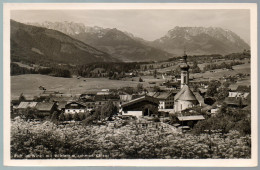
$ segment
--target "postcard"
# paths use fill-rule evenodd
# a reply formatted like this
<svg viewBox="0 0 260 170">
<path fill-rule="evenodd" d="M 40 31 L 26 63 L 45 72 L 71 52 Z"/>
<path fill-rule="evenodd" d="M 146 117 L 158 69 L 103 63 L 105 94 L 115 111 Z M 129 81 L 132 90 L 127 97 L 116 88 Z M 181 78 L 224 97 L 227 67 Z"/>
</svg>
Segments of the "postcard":
<svg viewBox="0 0 260 170">
<path fill-rule="evenodd" d="M 257 166 L 257 106 L 257 4 L 249 3 L 117 3 L 4 3 L 4 144 L 4 166 L 149 166 L 172 167 L 176 166 L 203 167 L 250 167 Z"/>
</svg>

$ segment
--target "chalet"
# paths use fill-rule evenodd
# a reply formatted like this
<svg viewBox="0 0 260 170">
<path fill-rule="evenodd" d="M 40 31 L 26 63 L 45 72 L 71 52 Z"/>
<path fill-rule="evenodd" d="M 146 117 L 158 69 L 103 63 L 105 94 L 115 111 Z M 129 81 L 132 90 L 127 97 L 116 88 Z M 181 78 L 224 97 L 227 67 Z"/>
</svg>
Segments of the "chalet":
<svg viewBox="0 0 260 170">
<path fill-rule="evenodd" d="M 153 97 L 159 100 L 159 109 L 172 109 L 174 104 L 174 96 L 178 93 L 175 91 L 166 91 L 162 92 L 152 92 L 148 93 L 148 95 Z"/>
<path fill-rule="evenodd" d="M 56 103 L 52 102 L 40 102 L 36 105 L 36 109 L 37 109 L 39 114 L 43 116 L 48 116 L 52 114 L 56 109 L 57 111 L 57 107 Z"/>
<path fill-rule="evenodd" d="M 65 114 L 71 114 L 80 113 L 84 113 L 86 108 L 86 105 L 84 103 L 73 101 L 75 102 L 70 102 L 65 105 Z"/>
<path fill-rule="evenodd" d="M 123 115 L 130 115 L 138 117 L 143 116 L 150 116 L 158 114 L 158 109 L 159 103 L 158 99 L 155 98 L 150 96 L 145 95 L 145 96 L 140 97 L 125 103 L 121 105 L 121 107 L 120 111 L 122 114 Z"/>
</svg>

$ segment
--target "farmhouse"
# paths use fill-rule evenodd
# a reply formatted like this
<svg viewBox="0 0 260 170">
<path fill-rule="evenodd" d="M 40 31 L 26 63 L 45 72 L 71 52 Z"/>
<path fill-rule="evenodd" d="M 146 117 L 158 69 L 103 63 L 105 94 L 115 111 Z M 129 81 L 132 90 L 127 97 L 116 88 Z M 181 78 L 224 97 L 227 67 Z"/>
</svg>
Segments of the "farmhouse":
<svg viewBox="0 0 260 170">
<path fill-rule="evenodd" d="M 138 117 L 143 116 L 148 116 L 157 115 L 158 113 L 158 107 L 159 103 L 158 99 L 155 98 L 150 96 L 145 95 L 145 96 L 140 97 L 125 103 L 121 105 L 121 110 L 119 111 L 123 114 L 121 115 L 130 115 Z"/>
<path fill-rule="evenodd" d="M 57 106 L 56 103 L 52 102 L 40 102 L 36 105 L 36 109 L 38 110 L 39 115 L 45 116 L 49 116 L 50 115 L 56 110 L 57 110 Z"/>
<path fill-rule="evenodd" d="M 65 114 L 71 114 L 80 113 L 84 113 L 86 108 L 86 105 L 84 103 L 73 101 L 75 102 L 70 102 L 65 105 Z"/>
<path fill-rule="evenodd" d="M 153 97 L 159 100 L 159 109 L 172 109 L 174 104 L 174 96 L 175 96 L 177 92 L 175 91 L 165 91 L 163 92 L 152 92 L 148 93 L 148 95 Z"/>
</svg>

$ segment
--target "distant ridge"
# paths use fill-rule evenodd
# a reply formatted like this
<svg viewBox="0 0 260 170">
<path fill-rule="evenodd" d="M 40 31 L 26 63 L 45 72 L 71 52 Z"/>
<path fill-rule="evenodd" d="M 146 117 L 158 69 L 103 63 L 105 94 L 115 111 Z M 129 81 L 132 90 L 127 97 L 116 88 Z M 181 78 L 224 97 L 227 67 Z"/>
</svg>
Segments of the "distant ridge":
<svg viewBox="0 0 260 170">
<path fill-rule="evenodd" d="M 37 63 L 40 62 L 61 63 L 68 64 L 84 64 L 96 62 L 114 62 L 119 61 L 108 54 L 97 49 L 65 34 L 58 31 L 40 27 L 23 24 L 15 21 L 11 19 L 11 60 L 24 60 Z"/>
<path fill-rule="evenodd" d="M 217 27 L 207 27 L 209 28 L 201 27 L 176 27 L 168 31 L 166 35 L 150 43 L 153 47 L 159 48 L 171 53 L 177 54 L 179 55 L 183 53 L 183 48 L 185 47 L 189 54 L 221 54 L 223 55 L 238 52 L 242 52 L 245 48 L 246 50 L 250 49 L 250 46 L 236 34 L 229 30 Z"/>
<path fill-rule="evenodd" d="M 45 22 L 41 23 L 29 23 L 29 24 L 43 27 L 60 31 L 70 36 L 88 44 L 95 47 L 100 50 L 108 53 L 119 60 L 127 62 L 153 61 L 165 60 L 169 58 L 173 57 L 173 55 L 157 48 L 153 47 L 146 43 L 141 38 L 135 37 L 130 33 L 124 32 L 119 30 L 115 28 L 104 28 L 96 26 L 92 27 L 88 27 L 81 23 L 67 22 Z"/>
</svg>

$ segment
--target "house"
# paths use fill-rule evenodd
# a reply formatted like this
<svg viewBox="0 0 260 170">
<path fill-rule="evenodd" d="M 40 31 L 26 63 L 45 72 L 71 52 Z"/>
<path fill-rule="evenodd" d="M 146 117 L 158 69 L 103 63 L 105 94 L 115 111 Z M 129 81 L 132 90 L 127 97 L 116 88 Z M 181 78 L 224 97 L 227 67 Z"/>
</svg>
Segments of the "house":
<svg viewBox="0 0 260 170">
<path fill-rule="evenodd" d="M 86 107 L 86 110 L 90 111 L 94 109 L 95 109 L 96 105 L 96 102 L 92 99 L 87 99 L 83 101 L 85 102 L 84 103 Z"/>
<path fill-rule="evenodd" d="M 37 104 L 37 102 L 20 102 L 20 103 L 17 108 L 18 109 L 24 109 L 31 108 L 35 108 Z"/>
<path fill-rule="evenodd" d="M 166 87 L 167 90 L 177 90 L 175 89 L 179 88 L 179 82 L 164 82 L 162 85 Z"/>
<path fill-rule="evenodd" d="M 11 104 L 14 106 L 12 107 L 17 107 L 20 103 L 22 100 L 22 94 L 18 95 L 12 95 L 11 98 Z"/>
<path fill-rule="evenodd" d="M 29 102 L 30 102 L 34 101 L 35 97 L 34 95 L 28 94 L 22 94 L 22 98 L 21 96 L 22 100 L 22 101 Z"/>
<path fill-rule="evenodd" d="M 119 95 L 114 95 L 110 94 L 108 95 L 97 95 L 94 97 L 95 105 L 98 107 L 102 106 L 108 103 L 108 101 L 112 101 L 114 105 L 116 105 L 118 108 L 119 106 L 122 102 L 121 103 Z"/>
<path fill-rule="evenodd" d="M 50 100 L 55 101 L 53 102 L 64 101 L 75 101 L 79 99 L 81 94 L 72 94 L 68 93 L 62 94 L 58 93 L 60 94 L 53 94 L 50 96 Z"/>
<path fill-rule="evenodd" d="M 229 92 L 229 96 L 227 97 L 236 97 L 237 98 L 238 97 L 243 98 L 247 98 L 248 97 L 250 93 L 248 92 Z"/>
<path fill-rule="evenodd" d="M 193 115 L 191 116 L 177 116 L 179 123 L 181 126 L 188 126 L 192 128 L 197 122 L 205 119 L 203 115 Z"/>
<path fill-rule="evenodd" d="M 159 109 L 172 109 L 174 104 L 174 96 L 178 93 L 175 91 L 165 91 L 161 92 L 151 92 L 146 95 L 148 95 L 153 97 L 159 100 Z"/>
<path fill-rule="evenodd" d="M 86 105 L 84 103 L 73 101 L 74 102 L 70 102 L 65 105 L 65 114 L 71 114 L 80 113 L 84 113 L 86 108 Z"/>
<path fill-rule="evenodd" d="M 120 111 L 122 115 L 130 115 L 138 117 L 143 116 L 150 116 L 158 114 L 158 109 L 159 103 L 158 99 L 155 98 L 150 96 L 145 95 L 145 96 L 140 97 L 130 101 L 122 104 L 121 107 Z"/>
<path fill-rule="evenodd" d="M 233 107 L 244 107 L 250 105 L 250 95 L 248 95 L 247 98 L 237 97 L 226 97 L 224 100 L 224 101 L 228 106 Z"/>
<path fill-rule="evenodd" d="M 42 116 L 48 116 L 52 114 L 56 109 L 57 111 L 57 107 L 56 103 L 52 102 L 39 102 L 38 104 L 37 102 L 36 109 L 38 110 L 38 114 Z"/>
<path fill-rule="evenodd" d="M 101 91 L 97 92 L 96 96 L 97 95 L 110 95 L 111 93 L 109 89 L 102 89 Z"/>
</svg>

